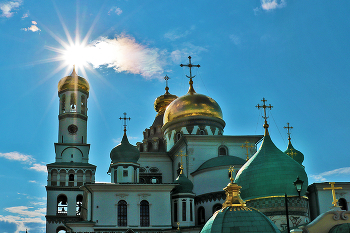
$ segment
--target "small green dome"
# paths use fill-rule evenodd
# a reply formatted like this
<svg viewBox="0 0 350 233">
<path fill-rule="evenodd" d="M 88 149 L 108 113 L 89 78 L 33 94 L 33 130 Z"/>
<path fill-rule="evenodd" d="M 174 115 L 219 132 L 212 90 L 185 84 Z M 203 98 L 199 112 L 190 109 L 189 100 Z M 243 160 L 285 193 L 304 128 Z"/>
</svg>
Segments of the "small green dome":
<svg viewBox="0 0 350 233">
<path fill-rule="evenodd" d="M 111 150 L 110 157 L 112 161 L 112 163 L 123 162 L 128 162 L 137 163 L 137 162 L 140 157 L 140 153 L 138 149 L 134 146 L 130 144 L 127 138 L 126 134 L 125 133 L 120 144 L 115 147 Z"/>
<path fill-rule="evenodd" d="M 231 165 L 241 165 L 245 164 L 246 160 L 243 159 L 235 156 L 218 156 L 220 157 L 215 157 L 208 160 L 203 163 L 195 172 L 197 172 L 206 169 L 216 167 Z"/>
<path fill-rule="evenodd" d="M 299 195 L 293 183 L 299 175 L 300 180 L 304 181 L 301 193 L 302 197 L 307 190 L 308 184 L 308 180 L 307 175 L 302 165 L 297 162 L 277 148 L 272 141 L 269 135 L 265 136 L 260 148 L 255 154 L 238 172 L 236 176 L 235 181 L 238 185 L 242 186 L 241 192 L 241 196 L 244 200 L 248 200 L 256 198 L 265 197 L 291 195 Z"/>
<path fill-rule="evenodd" d="M 270 219 L 260 212 L 256 210 L 247 207 L 238 209 L 227 207 L 226 208 L 216 211 L 212 217 L 206 223 L 200 233 L 263 233 L 280 233 L 280 232 L 274 223 L 272 223 Z"/>
<path fill-rule="evenodd" d="M 175 187 L 172 191 L 172 194 L 185 193 L 192 193 L 193 188 L 193 184 L 185 175 L 181 173 L 174 182 L 174 183 L 179 184 L 179 185 Z"/>
<path fill-rule="evenodd" d="M 330 229 L 329 233 L 349 233 L 350 231 L 350 224 L 348 223 L 344 223 L 346 224 L 340 224 L 335 226 Z"/>
<path fill-rule="evenodd" d="M 289 141 L 288 146 L 286 151 L 283 152 L 285 153 L 291 157 L 300 164 L 302 165 L 302 163 L 304 160 L 304 155 L 299 151 L 295 149 L 294 148 L 292 145 L 291 141 Z"/>
</svg>

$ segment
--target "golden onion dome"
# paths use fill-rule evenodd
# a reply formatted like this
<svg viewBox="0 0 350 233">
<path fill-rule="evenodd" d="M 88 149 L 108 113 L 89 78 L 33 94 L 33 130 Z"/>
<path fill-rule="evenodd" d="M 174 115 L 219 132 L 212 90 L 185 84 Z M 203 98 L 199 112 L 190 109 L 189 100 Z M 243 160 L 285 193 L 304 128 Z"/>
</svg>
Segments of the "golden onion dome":
<svg viewBox="0 0 350 233">
<path fill-rule="evenodd" d="M 165 111 L 167 106 L 176 99 L 179 98 L 175 95 L 173 95 L 168 92 L 169 88 L 167 87 L 164 89 L 166 90 L 165 94 L 160 96 L 155 99 L 154 106 L 155 111 L 158 113 L 157 116 L 163 114 L 164 114 Z"/>
<path fill-rule="evenodd" d="M 82 90 L 88 92 L 89 92 L 89 88 L 90 89 L 88 81 L 82 77 L 77 75 L 75 71 L 75 68 L 73 68 L 71 75 L 65 77 L 60 80 L 58 84 L 58 92 L 65 91 L 63 90 L 76 89 Z"/>
<path fill-rule="evenodd" d="M 202 116 L 214 118 L 218 118 L 223 120 L 222 110 L 216 101 L 210 97 L 202 94 L 198 94 L 194 91 L 193 87 L 193 83 L 191 79 L 190 83 L 190 87 L 187 94 L 174 100 L 167 108 L 164 114 L 163 122 L 165 126 L 165 124 L 180 118 L 196 116 Z"/>
</svg>

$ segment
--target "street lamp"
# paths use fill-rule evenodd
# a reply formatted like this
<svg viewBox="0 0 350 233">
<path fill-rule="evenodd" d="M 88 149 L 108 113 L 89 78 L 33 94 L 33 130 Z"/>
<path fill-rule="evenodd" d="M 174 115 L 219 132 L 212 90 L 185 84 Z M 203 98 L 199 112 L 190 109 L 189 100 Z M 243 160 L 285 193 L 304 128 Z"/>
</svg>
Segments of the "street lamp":
<svg viewBox="0 0 350 233">
<path fill-rule="evenodd" d="M 304 181 L 300 180 L 298 175 L 296 180 L 293 183 L 295 187 L 298 192 L 300 198 L 300 195 Z M 288 202 L 287 195 L 285 192 L 285 199 L 286 213 L 287 227 L 288 233 L 290 232 L 289 220 L 288 209 Z"/>
</svg>

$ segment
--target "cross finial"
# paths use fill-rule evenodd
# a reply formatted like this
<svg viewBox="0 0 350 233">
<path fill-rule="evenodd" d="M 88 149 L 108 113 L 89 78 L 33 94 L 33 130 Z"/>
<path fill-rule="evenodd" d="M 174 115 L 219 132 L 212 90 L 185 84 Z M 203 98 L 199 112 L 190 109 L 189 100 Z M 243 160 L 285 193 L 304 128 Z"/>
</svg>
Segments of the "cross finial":
<svg viewBox="0 0 350 233">
<path fill-rule="evenodd" d="M 179 225 L 180 227 L 180 222 L 177 222 L 178 227 L 177 230 L 180 230 Z"/>
<path fill-rule="evenodd" d="M 185 154 L 184 155 L 182 150 L 180 150 L 180 154 L 179 154 L 175 156 L 180 156 L 181 160 L 181 161 L 180 165 L 181 163 L 180 170 L 181 170 L 180 173 L 181 175 L 183 172 L 183 164 L 182 157 L 186 156 L 184 157 L 188 156 Z"/>
<path fill-rule="evenodd" d="M 337 204 L 338 200 L 336 199 L 335 190 L 338 189 L 342 189 L 342 187 L 334 187 L 335 182 L 330 182 L 328 183 L 332 186 L 329 188 L 322 188 L 325 190 L 332 190 L 333 201 L 332 203 L 334 207 L 337 207 Z"/>
<path fill-rule="evenodd" d="M 288 139 L 290 143 L 291 139 L 290 135 L 291 133 L 290 134 L 290 129 L 294 129 L 293 128 L 291 125 L 290 127 L 288 122 L 287 124 L 288 125 L 283 128 L 287 129 Z"/>
<path fill-rule="evenodd" d="M 265 121 L 264 124 L 263 128 L 264 126 L 265 130 L 265 136 L 269 135 L 268 130 L 269 125 L 267 123 L 267 118 L 268 118 L 266 114 L 266 108 L 269 108 L 270 110 L 274 107 L 270 105 L 272 104 L 269 104 L 268 106 L 264 103 L 267 101 L 264 97 L 261 101 L 263 102 L 263 105 L 259 105 L 259 104 L 256 106 L 258 109 L 263 108 L 264 110 L 264 115 L 263 117 Z"/>
<path fill-rule="evenodd" d="M 189 85 L 190 83 L 190 87 L 188 93 L 192 94 L 195 93 L 193 86 L 193 83 L 192 78 L 196 77 L 194 76 L 192 76 L 192 67 L 198 67 L 199 69 L 200 65 L 199 64 L 197 65 L 193 65 L 191 62 L 191 56 L 187 57 L 189 58 L 189 64 L 185 65 L 187 64 L 180 64 L 181 67 L 186 66 L 190 68 L 190 76 L 185 75 L 187 76 L 186 77 L 190 78 Z"/>
<path fill-rule="evenodd" d="M 165 81 L 166 79 L 166 86 L 165 91 L 166 89 L 166 94 L 169 94 L 168 90 L 169 90 L 168 84 L 168 80 L 171 79 L 166 75 L 164 78 Z"/>
<path fill-rule="evenodd" d="M 233 178 L 234 166 L 230 166 L 228 170 L 229 170 L 230 174 L 230 180 L 232 184 L 234 179 Z"/>
<path fill-rule="evenodd" d="M 127 132 L 126 128 L 127 124 L 127 120 L 131 120 L 130 116 L 129 118 L 126 117 L 127 113 L 125 112 L 123 113 L 124 115 L 123 119 L 122 117 L 118 118 L 121 120 L 124 120 L 124 125 L 123 123 L 124 129 L 124 136 L 126 136 L 126 130 Z"/>
<path fill-rule="evenodd" d="M 293 152 L 293 148 L 291 148 L 289 153 L 288 151 L 287 154 L 288 155 L 292 158 L 294 159 L 294 156 L 298 154 L 295 152 Z"/>
<path fill-rule="evenodd" d="M 247 152 L 246 154 L 247 156 L 246 161 L 250 160 L 249 159 L 249 150 L 248 152 L 249 148 L 253 148 L 255 146 L 251 145 L 248 145 L 249 143 L 247 140 L 244 145 L 243 143 L 241 146 L 241 148 L 246 148 Z"/>
</svg>

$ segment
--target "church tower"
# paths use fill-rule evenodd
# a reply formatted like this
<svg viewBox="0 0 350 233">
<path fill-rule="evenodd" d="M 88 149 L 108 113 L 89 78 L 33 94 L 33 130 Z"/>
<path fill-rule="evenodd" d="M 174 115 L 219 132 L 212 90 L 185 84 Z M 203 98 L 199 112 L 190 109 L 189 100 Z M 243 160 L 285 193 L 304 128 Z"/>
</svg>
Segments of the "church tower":
<svg viewBox="0 0 350 233">
<path fill-rule="evenodd" d="M 77 75 L 74 67 L 71 75 L 65 77 L 59 81 L 58 86 L 59 108 L 59 116 L 58 114 L 59 123 L 58 142 L 54 144 L 55 148 L 55 163 L 47 164 L 48 176 L 46 189 L 47 191 L 47 213 L 46 217 L 47 223 L 46 228 L 46 232 L 57 232 L 60 230 L 66 230 L 64 224 L 68 222 L 74 222 L 80 219 L 81 206 L 83 201 L 83 192 L 78 188 L 86 183 L 95 183 L 95 176 L 96 166 L 89 163 L 89 154 L 90 144 L 87 144 L 87 101 L 89 94 L 89 84 L 86 79 Z"/>
</svg>

